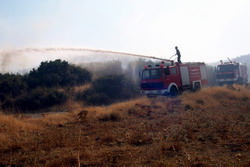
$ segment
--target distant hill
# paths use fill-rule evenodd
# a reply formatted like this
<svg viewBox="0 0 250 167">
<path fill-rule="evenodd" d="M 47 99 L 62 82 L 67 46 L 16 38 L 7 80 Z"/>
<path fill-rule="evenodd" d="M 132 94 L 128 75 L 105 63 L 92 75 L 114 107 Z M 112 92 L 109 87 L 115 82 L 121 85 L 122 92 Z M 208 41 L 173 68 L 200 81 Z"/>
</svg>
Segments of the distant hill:
<svg viewBox="0 0 250 167">
<path fill-rule="evenodd" d="M 233 60 L 237 62 L 245 63 L 250 65 L 250 54 L 246 55 L 244 55 L 234 58 Z"/>
</svg>

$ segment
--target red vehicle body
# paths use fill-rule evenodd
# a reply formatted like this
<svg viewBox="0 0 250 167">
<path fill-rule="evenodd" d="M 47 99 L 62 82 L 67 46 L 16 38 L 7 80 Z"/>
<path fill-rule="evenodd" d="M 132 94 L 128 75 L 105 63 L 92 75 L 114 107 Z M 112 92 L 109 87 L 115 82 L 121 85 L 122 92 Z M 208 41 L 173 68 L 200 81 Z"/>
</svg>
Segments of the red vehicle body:
<svg viewBox="0 0 250 167">
<path fill-rule="evenodd" d="M 171 65 L 166 65 L 163 63 L 154 67 L 146 66 L 144 70 L 142 71 L 141 76 L 141 81 L 140 85 L 141 89 L 141 93 L 147 95 L 147 96 L 162 95 L 176 95 L 179 91 L 190 90 L 194 90 L 199 89 L 205 86 L 207 86 L 208 82 L 207 78 L 206 67 L 204 63 L 173 63 L 173 61 Z"/>
<path fill-rule="evenodd" d="M 239 84 L 246 84 L 248 83 L 247 66 L 242 64 L 230 61 L 231 62 L 225 63 L 221 62 L 221 64 L 217 66 L 216 71 L 216 78 L 217 82 L 219 85 L 230 84 L 238 83 Z"/>
</svg>

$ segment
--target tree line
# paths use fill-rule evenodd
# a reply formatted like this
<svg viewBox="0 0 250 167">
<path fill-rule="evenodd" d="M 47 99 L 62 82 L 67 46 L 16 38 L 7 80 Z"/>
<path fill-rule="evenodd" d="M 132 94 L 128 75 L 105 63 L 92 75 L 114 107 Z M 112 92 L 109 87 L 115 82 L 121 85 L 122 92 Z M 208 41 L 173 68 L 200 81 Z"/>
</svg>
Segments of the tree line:
<svg viewBox="0 0 250 167">
<path fill-rule="evenodd" d="M 72 65 L 65 61 L 59 59 L 54 61 L 46 61 L 41 63 L 37 69 L 33 69 L 28 73 L 24 75 L 16 74 L 10 74 L 8 73 L 4 74 L 0 74 L 0 102 L 2 110 L 8 110 L 23 111 L 40 109 L 63 103 L 67 100 L 68 96 L 63 90 L 57 88 L 62 88 L 69 87 L 77 85 L 81 85 L 91 81 L 92 75 L 88 70 Z"/>
</svg>

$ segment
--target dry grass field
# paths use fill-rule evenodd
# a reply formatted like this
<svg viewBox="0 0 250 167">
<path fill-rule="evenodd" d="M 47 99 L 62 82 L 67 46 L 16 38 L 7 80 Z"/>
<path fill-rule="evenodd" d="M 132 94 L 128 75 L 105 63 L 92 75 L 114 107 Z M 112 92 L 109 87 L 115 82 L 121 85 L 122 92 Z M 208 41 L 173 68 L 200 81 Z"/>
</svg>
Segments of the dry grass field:
<svg viewBox="0 0 250 167">
<path fill-rule="evenodd" d="M 250 89 L 242 86 L 234 86 L 228 87 L 216 87 L 206 88 L 196 92 L 185 92 L 178 97 L 174 98 L 158 97 L 160 98 L 140 98 L 107 106 L 93 107 L 83 107 L 72 102 L 66 105 L 71 108 L 66 112 L 41 114 L 37 116 L 27 115 L 8 115 L 0 114 L 0 166 L 32 166 L 60 167 L 79 166 L 83 167 L 106 166 L 116 167 L 117 166 L 126 166 L 138 167 L 142 166 L 157 167 L 179 166 L 188 167 L 222 167 L 226 166 L 231 167 L 239 166 L 246 167 L 250 167 Z"/>
</svg>

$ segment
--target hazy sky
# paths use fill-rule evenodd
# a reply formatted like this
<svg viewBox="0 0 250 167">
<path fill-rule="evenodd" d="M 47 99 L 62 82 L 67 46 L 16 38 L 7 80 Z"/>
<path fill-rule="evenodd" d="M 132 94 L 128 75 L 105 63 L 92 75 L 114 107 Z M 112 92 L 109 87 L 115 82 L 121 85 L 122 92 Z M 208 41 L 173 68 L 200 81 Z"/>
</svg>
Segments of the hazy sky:
<svg viewBox="0 0 250 167">
<path fill-rule="evenodd" d="M 17 49 L 29 47 L 77 47 L 108 50 L 126 52 L 166 58 L 170 58 L 175 52 L 174 46 L 178 46 L 181 52 L 183 61 L 198 61 L 213 62 L 222 59 L 231 58 L 250 53 L 250 0 L 0 0 L 0 50 L 11 49 Z"/>
</svg>

